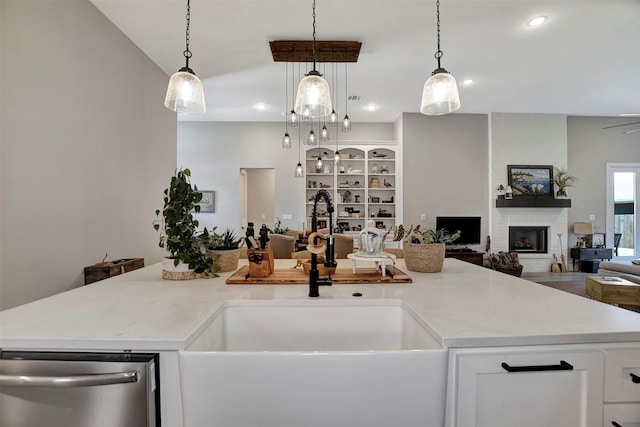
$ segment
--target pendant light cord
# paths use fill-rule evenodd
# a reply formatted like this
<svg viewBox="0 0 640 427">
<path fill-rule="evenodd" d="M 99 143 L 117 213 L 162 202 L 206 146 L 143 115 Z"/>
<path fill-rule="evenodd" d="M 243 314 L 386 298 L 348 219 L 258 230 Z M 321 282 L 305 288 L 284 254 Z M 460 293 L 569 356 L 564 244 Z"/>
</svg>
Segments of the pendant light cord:
<svg viewBox="0 0 640 427">
<path fill-rule="evenodd" d="M 440 14 L 439 10 L 440 2 L 439 0 L 436 0 L 436 4 L 437 14 L 436 12 L 437 20 L 437 50 L 435 54 L 435 58 L 437 59 L 438 67 L 439 70 L 441 66 L 440 60 L 443 55 L 443 53 L 440 49 Z"/>
<path fill-rule="evenodd" d="M 186 60 L 186 66 L 185 68 L 189 69 L 189 59 L 191 58 L 192 54 L 190 50 L 189 51 L 190 31 L 190 0 L 187 0 L 187 4 L 186 9 L 187 10 L 186 17 L 186 30 L 185 34 L 186 44 L 186 48 L 183 54 L 185 56 Z"/>
<path fill-rule="evenodd" d="M 313 40 L 312 47 L 313 67 L 314 72 L 316 69 L 316 4 L 315 0 L 313 0 L 312 8 L 313 24 Z"/>
<path fill-rule="evenodd" d="M 285 116 L 284 114 L 285 120 L 285 133 L 288 133 L 288 116 L 287 118 L 288 110 L 288 62 L 287 60 L 285 67 Z"/>
</svg>

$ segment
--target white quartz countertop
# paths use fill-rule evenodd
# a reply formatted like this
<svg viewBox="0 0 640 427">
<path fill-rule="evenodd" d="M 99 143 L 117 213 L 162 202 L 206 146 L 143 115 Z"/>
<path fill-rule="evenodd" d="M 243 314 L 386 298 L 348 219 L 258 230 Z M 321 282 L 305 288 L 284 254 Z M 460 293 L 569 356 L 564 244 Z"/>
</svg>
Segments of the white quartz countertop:
<svg viewBox="0 0 640 427">
<path fill-rule="evenodd" d="M 184 348 L 200 333 L 216 310 L 229 300 L 308 300 L 308 285 L 226 285 L 225 280 L 231 273 L 226 273 L 217 278 L 182 281 L 170 281 L 161 279 L 161 264 L 150 266 L 4 311 L 0 313 L 0 349 L 139 350 L 175 350 Z M 428 323 L 444 347 L 464 347 L 640 341 L 640 314 L 553 289 L 455 259 L 447 258 L 442 273 L 409 273 L 401 259 L 397 260 L 397 267 L 410 274 L 414 282 L 409 284 L 360 284 L 320 287 L 320 299 L 400 299 L 405 301 Z M 296 260 L 276 260 L 276 268 L 292 268 Z M 350 267 L 350 261 L 340 259 L 341 266 Z M 362 293 L 362 297 L 353 297 L 354 292 Z"/>
</svg>

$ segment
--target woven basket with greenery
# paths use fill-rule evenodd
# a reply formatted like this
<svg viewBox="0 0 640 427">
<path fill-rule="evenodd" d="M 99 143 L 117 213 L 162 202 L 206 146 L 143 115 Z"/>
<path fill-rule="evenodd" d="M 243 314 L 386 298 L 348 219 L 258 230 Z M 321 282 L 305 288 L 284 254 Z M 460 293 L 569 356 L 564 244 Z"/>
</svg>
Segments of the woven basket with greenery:
<svg viewBox="0 0 640 427">
<path fill-rule="evenodd" d="M 411 271 L 432 273 L 442 271 L 445 255 L 446 244 L 452 243 L 460 237 L 460 231 L 456 231 L 451 235 L 447 229 L 435 230 L 433 229 L 422 232 L 419 226 L 415 227 L 411 226 L 406 234 L 404 241 L 403 249 L 406 267 Z M 398 227 L 404 231 L 402 226 Z"/>
<path fill-rule="evenodd" d="M 218 272 L 232 272 L 238 269 L 240 250 L 238 247 L 237 249 L 221 250 L 212 250 L 206 249 L 206 255 L 214 260 L 214 264 L 219 266 Z"/>
<path fill-rule="evenodd" d="M 436 272 L 440 272 L 442 269 L 445 256 L 445 243 L 419 244 L 404 242 L 404 258 L 407 269 L 411 271 L 431 273 Z"/>
<path fill-rule="evenodd" d="M 214 227 L 210 234 L 206 231 L 199 237 L 206 249 L 206 253 L 213 261 L 211 267 L 212 271 L 219 272 L 232 272 L 237 270 L 241 246 L 243 239 L 237 236 L 234 231 L 228 228 L 221 234 L 215 233 L 216 227 Z"/>
</svg>

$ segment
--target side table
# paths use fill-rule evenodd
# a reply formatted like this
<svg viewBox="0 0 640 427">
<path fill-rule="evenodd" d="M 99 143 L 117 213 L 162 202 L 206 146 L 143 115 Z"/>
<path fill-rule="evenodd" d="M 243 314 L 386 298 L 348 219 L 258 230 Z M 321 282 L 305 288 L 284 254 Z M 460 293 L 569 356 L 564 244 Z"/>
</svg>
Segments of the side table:
<svg viewBox="0 0 640 427">
<path fill-rule="evenodd" d="M 581 261 L 605 260 L 603 259 L 610 260 L 613 256 L 613 249 L 609 248 L 587 248 L 571 247 L 570 250 L 570 255 L 572 259 L 572 267 L 573 271 L 576 271 L 575 266 L 576 261 L 578 261 L 578 270 L 581 271 Z"/>
<path fill-rule="evenodd" d="M 601 302 L 613 304 L 633 311 L 640 312 L 640 284 L 635 283 L 619 277 L 589 276 L 586 279 L 586 294 L 590 297 Z"/>
<path fill-rule="evenodd" d="M 395 262 L 396 256 L 392 254 L 386 253 L 380 256 L 373 256 L 359 255 L 356 253 L 351 253 L 346 256 L 352 261 L 352 270 L 353 274 L 356 274 L 356 262 L 359 261 L 374 262 L 376 270 L 380 267 L 381 268 L 382 276 L 385 277 L 386 273 L 386 263 L 390 261 L 393 263 Z"/>
</svg>

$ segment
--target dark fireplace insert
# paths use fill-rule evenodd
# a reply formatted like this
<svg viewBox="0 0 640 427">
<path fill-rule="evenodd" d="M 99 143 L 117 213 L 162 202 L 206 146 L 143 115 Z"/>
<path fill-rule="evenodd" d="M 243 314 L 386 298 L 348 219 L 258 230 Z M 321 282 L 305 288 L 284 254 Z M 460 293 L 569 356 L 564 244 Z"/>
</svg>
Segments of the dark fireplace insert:
<svg viewBox="0 0 640 427">
<path fill-rule="evenodd" d="M 528 253 L 548 253 L 548 226 L 511 226 L 509 229 L 509 252 Z"/>
</svg>

